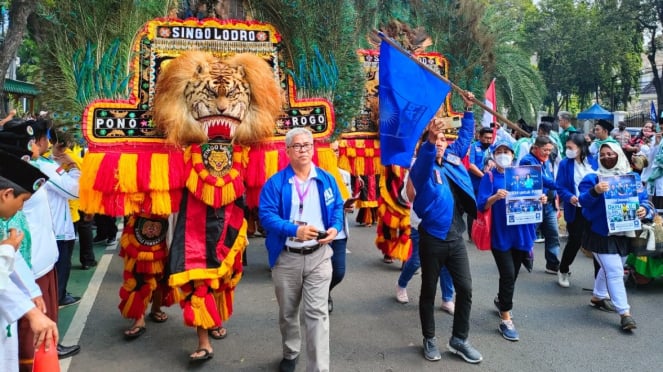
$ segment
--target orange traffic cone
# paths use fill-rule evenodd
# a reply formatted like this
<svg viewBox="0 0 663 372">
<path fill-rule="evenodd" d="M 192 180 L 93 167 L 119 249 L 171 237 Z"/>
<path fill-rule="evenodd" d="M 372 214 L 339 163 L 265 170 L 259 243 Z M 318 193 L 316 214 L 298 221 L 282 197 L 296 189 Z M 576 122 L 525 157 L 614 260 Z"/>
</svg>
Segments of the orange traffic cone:
<svg viewBox="0 0 663 372">
<path fill-rule="evenodd" d="M 35 351 L 33 365 L 33 372 L 60 372 L 60 368 L 57 350 L 57 344 L 53 338 L 49 351 L 45 351 L 44 348 L 45 343 L 42 343 L 39 348 Z"/>
</svg>

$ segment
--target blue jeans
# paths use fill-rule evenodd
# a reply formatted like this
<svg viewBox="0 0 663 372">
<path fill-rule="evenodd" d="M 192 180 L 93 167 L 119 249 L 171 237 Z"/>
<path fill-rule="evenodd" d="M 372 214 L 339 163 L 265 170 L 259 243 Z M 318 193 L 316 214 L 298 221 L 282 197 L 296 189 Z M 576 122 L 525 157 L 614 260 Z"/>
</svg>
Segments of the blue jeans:
<svg viewBox="0 0 663 372">
<path fill-rule="evenodd" d="M 540 226 L 541 231 L 545 240 L 545 253 L 546 267 L 547 269 L 558 270 L 559 268 L 560 262 L 558 258 L 560 251 L 559 234 L 558 227 L 557 212 L 554 207 L 553 202 L 555 201 L 550 201 L 543 205 L 543 217 Z"/>
<path fill-rule="evenodd" d="M 72 258 L 75 240 L 58 240 L 56 241 L 59 252 L 59 256 L 55 265 L 58 287 L 58 301 L 62 301 L 67 293 L 67 284 L 70 276 L 71 266 L 71 260 Z"/>
<path fill-rule="evenodd" d="M 347 238 L 342 239 L 332 240 L 331 247 L 333 251 L 333 256 L 331 257 L 332 271 L 332 276 L 330 286 L 330 291 L 338 284 L 343 280 L 345 274 L 346 262 L 346 254 Z"/>
<path fill-rule="evenodd" d="M 402 288 L 406 288 L 408 283 L 411 279 L 416 271 L 421 265 L 419 254 L 419 233 L 417 229 L 411 228 L 412 252 L 409 260 L 405 262 L 398 280 L 398 286 Z M 443 302 L 448 302 L 453 300 L 454 288 L 452 279 L 448 271 L 444 265 L 440 271 L 439 279 Z"/>
</svg>

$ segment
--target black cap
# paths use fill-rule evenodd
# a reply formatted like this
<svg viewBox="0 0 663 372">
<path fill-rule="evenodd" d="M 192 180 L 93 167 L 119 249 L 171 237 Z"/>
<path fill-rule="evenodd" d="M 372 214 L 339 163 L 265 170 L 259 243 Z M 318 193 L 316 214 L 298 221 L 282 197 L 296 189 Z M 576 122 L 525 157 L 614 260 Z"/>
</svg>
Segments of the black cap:
<svg viewBox="0 0 663 372">
<path fill-rule="evenodd" d="M 44 118 L 39 118 L 35 120 L 29 120 L 27 123 L 32 126 L 34 133 L 34 138 L 42 138 L 43 136 L 47 136 L 52 127 L 52 125 L 50 121 Z"/>
<path fill-rule="evenodd" d="M 32 126 L 29 122 L 21 119 L 15 119 L 6 123 L 3 130 L 0 133 L 0 148 L 12 154 L 22 157 L 25 155 L 31 155 L 31 150 L 29 147 L 30 141 L 34 139 L 34 130 Z"/>
<path fill-rule="evenodd" d="M 610 122 L 606 120 L 602 119 L 601 119 L 596 122 L 596 125 L 598 125 L 602 127 L 609 133 L 614 129 L 614 125 Z"/>
<path fill-rule="evenodd" d="M 48 177 L 38 169 L 27 162 L 10 153 L 0 150 L 0 177 L 18 186 L 31 194 L 38 190 L 41 186 L 45 184 L 48 179 Z"/>
</svg>

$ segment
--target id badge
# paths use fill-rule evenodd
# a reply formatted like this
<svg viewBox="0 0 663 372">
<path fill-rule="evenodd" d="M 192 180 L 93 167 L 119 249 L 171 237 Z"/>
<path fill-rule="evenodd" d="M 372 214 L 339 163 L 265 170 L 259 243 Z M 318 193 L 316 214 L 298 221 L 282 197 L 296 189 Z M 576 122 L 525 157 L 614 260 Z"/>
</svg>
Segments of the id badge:
<svg viewBox="0 0 663 372">
<path fill-rule="evenodd" d="M 445 160 L 450 163 L 454 165 L 460 165 L 461 163 L 461 158 L 454 154 L 450 153 L 445 156 Z"/>
<path fill-rule="evenodd" d="M 434 170 L 435 180 L 437 184 L 443 184 L 441 173 L 440 173 L 438 169 Z"/>
</svg>

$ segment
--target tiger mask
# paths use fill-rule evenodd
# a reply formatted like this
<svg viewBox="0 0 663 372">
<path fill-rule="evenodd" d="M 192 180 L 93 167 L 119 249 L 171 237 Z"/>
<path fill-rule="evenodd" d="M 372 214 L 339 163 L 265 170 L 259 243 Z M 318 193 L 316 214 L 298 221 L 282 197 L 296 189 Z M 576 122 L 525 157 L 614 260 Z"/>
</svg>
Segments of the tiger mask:
<svg viewBox="0 0 663 372">
<path fill-rule="evenodd" d="M 158 128 L 165 133 L 168 142 L 182 146 L 205 143 L 214 138 L 232 139 L 235 144 L 245 145 L 265 140 L 274 134 L 277 117 L 282 111 L 283 96 L 276 80 L 274 72 L 267 62 L 256 55 L 247 53 L 238 54 L 222 60 L 209 53 L 193 51 L 184 53 L 163 66 L 158 76 L 153 108 L 153 118 Z"/>
</svg>

